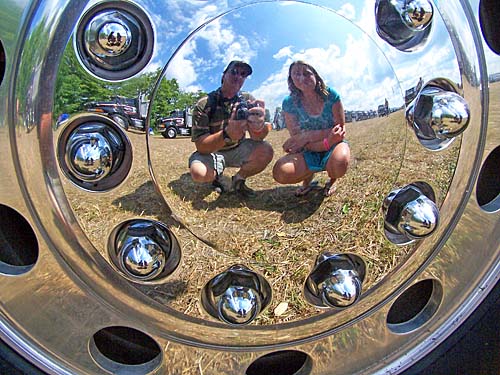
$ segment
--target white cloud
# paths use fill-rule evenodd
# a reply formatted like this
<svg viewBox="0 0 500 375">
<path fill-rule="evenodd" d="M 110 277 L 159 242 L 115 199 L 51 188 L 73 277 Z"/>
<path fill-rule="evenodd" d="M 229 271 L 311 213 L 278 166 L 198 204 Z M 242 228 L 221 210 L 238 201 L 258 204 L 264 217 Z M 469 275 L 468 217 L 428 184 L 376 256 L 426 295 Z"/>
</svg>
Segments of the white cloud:
<svg viewBox="0 0 500 375">
<path fill-rule="evenodd" d="M 285 57 L 291 57 L 293 53 L 292 51 L 292 47 L 291 46 L 287 46 L 282 48 L 272 57 L 278 60 Z"/>
<path fill-rule="evenodd" d="M 353 20 L 355 19 L 356 15 L 356 13 L 354 5 L 350 3 L 345 3 L 347 4 L 343 4 L 339 10 L 336 12 L 348 19 Z"/>
<path fill-rule="evenodd" d="M 218 66 L 223 67 L 230 61 L 236 59 L 242 60 L 250 62 L 257 54 L 255 49 L 259 46 L 252 48 L 246 36 L 236 33 L 228 22 L 221 18 L 217 18 L 212 20 L 195 34 L 192 39 L 183 46 L 172 60 L 167 70 L 167 77 L 177 79 L 182 90 L 188 91 L 194 87 L 197 90 L 202 88 L 196 81 L 200 75 L 205 73 Z M 195 25 L 208 20 L 211 15 L 219 11 L 216 6 L 208 5 L 197 12 L 198 21 L 194 22 Z M 209 53 L 202 56 L 198 50 L 203 46 Z M 212 78 L 213 84 L 218 84 L 219 76 Z M 203 88 L 207 90 L 212 88 Z"/>
<path fill-rule="evenodd" d="M 178 82 L 181 89 L 185 90 L 185 88 L 192 85 L 196 81 L 198 77 L 195 69 L 194 62 L 192 58 L 194 50 L 196 49 L 196 45 L 195 41 L 191 40 L 184 45 L 178 52 L 169 64 L 166 74 L 166 78 L 169 79 L 176 78 Z"/>
<path fill-rule="evenodd" d="M 250 62 L 252 58 L 256 56 L 255 50 L 251 48 L 250 44 L 245 36 L 237 34 L 230 25 L 222 19 L 216 19 L 211 22 L 203 29 L 196 34 L 196 39 L 202 39 L 207 42 L 213 59 L 223 63 L 230 61 L 233 59 L 238 58 Z"/>
<path fill-rule="evenodd" d="M 274 109 L 277 107 L 281 107 L 282 100 L 288 93 L 287 79 L 288 73 L 288 67 L 289 63 L 287 63 L 282 66 L 280 70 L 269 77 L 260 85 L 258 89 L 251 92 L 253 96 L 259 99 L 264 99 L 266 103 L 266 107 L 270 109 L 271 113 L 274 113 Z"/>
</svg>

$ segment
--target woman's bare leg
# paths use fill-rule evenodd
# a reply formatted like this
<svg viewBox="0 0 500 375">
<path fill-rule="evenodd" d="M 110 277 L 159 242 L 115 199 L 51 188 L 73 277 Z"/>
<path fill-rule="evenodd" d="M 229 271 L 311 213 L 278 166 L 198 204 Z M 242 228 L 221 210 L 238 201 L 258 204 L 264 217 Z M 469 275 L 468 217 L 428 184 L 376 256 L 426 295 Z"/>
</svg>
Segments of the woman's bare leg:
<svg viewBox="0 0 500 375">
<path fill-rule="evenodd" d="M 326 170 L 331 180 L 325 185 L 325 196 L 329 196 L 333 194 L 336 190 L 335 183 L 337 179 L 343 177 L 347 171 L 350 159 L 350 149 L 348 143 L 342 142 L 336 146 L 329 159 L 326 166 Z"/>
<path fill-rule="evenodd" d="M 297 190 L 296 195 L 300 196 L 308 193 L 310 185 L 313 179 L 314 173 L 308 169 L 307 165 L 302 154 L 288 154 L 278 160 L 273 168 L 273 177 L 278 183 L 285 184 L 292 184 L 302 182 L 302 186 Z"/>
</svg>

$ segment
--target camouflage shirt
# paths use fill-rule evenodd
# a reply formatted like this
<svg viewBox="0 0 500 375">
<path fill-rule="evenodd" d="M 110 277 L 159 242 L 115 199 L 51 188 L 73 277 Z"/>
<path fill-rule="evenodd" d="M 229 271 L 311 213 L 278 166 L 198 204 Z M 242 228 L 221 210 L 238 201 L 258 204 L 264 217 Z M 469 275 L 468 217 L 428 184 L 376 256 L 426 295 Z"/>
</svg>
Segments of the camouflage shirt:
<svg viewBox="0 0 500 375">
<path fill-rule="evenodd" d="M 195 142 L 202 136 L 206 134 L 214 134 L 220 131 L 228 125 L 229 120 L 234 105 L 244 100 L 255 100 L 249 93 L 240 93 L 229 99 L 223 98 L 220 87 L 198 101 L 193 110 L 192 142 Z M 237 140 L 231 143 L 227 143 L 222 149 L 229 149 L 238 145 L 241 140 Z"/>
</svg>

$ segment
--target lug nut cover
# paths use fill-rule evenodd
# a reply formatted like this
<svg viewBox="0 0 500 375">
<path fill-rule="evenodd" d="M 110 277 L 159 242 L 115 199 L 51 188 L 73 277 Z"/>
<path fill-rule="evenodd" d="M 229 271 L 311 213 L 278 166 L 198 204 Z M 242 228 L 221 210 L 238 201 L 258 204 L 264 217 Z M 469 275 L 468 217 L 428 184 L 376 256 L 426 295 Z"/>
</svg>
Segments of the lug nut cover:
<svg viewBox="0 0 500 375">
<path fill-rule="evenodd" d="M 68 165 L 76 177 L 88 182 L 96 182 L 108 176 L 111 170 L 114 158 L 111 144 L 105 136 L 98 132 L 93 132 L 90 128 L 88 132 L 86 129 L 76 129 L 70 136 L 67 146 L 67 151 Z"/>
<path fill-rule="evenodd" d="M 433 86 L 427 86 L 422 89 L 414 104 L 408 110 L 407 117 L 420 143 L 427 148 L 433 150 L 441 150 L 448 146 L 454 138 L 462 133 L 467 127 L 470 121 L 470 111 L 467 103 L 464 98 L 454 92 L 449 91 Z"/>
<path fill-rule="evenodd" d="M 201 299 L 201 303 L 204 309 L 213 317 L 231 325 L 241 325 L 248 324 L 254 320 L 270 303 L 272 294 L 270 285 L 265 278 L 248 268 L 242 265 L 234 265 L 225 271 L 219 274 L 209 281 L 202 290 Z"/>
<path fill-rule="evenodd" d="M 89 72 L 101 78 L 114 81 L 129 78 L 139 72 L 145 67 L 152 57 L 154 45 L 154 34 L 150 19 L 142 9 L 133 3 L 120 1 L 108 1 L 99 3 L 87 11 L 80 21 L 75 36 L 75 48 L 81 62 Z"/>
<path fill-rule="evenodd" d="M 366 274 L 366 266 L 362 258 L 354 254 L 337 254 L 326 252 L 317 257 L 314 268 L 307 278 L 304 287 L 304 297 L 307 302 L 319 308 L 345 308 L 352 305 L 360 299 L 362 288 L 362 284 Z"/>
<path fill-rule="evenodd" d="M 113 231 L 109 241 L 108 250 L 111 261 L 120 272 L 130 280 L 136 282 L 148 282 L 153 281 L 158 282 L 164 279 L 168 276 L 176 269 L 179 264 L 181 255 L 179 246 L 176 239 L 168 228 L 162 224 L 156 221 L 141 219 L 135 219 L 122 224 Z"/>
<path fill-rule="evenodd" d="M 112 120 L 104 116 L 91 114 L 83 114 L 71 118 L 66 122 L 58 140 L 58 159 L 61 169 L 69 180 L 79 187 L 89 191 L 106 191 L 119 185 L 126 177 L 130 169 L 132 161 L 132 148 L 127 137 Z"/>
<path fill-rule="evenodd" d="M 391 242 L 399 244 L 404 244 L 425 238 L 433 234 L 437 227 L 439 222 L 439 211 L 434 201 L 434 195 L 431 188 L 426 183 L 414 183 L 406 186 L 402 188 L 391 191 L 384 201 L 383 208 L 385 220 L 385 232 L 387 237 Z"/>
<path fill-rule="evenodd" d="M 415 51 L 425 44 L 429 36 L 432 24 L 433 14 L 433 8 L 431 3 L 427 0 L 377 0 L 375 7 L 376 29 L 379 36 L 389 44 L 399 50 L 406 52 Z"/>
</svg>

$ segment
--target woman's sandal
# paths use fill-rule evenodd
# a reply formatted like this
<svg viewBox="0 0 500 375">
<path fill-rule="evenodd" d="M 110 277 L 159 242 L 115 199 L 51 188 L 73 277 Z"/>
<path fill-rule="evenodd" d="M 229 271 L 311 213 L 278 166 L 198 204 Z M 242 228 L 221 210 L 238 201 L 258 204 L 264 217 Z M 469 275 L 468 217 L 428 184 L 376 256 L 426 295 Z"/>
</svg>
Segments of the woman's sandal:
<svg viewBox="0 0 500 375">
<path fill-rule="evenodd" d="M 324 191 L 324 196 L 327 197 L 328 197 L 334 194 L 336 190 L 335 182 L 336 181 L 331 179 L 325 184 Z"/>
<path fill-rule="evenodd" d="M 313 190 L 318 188 L 318 181 L 311 181 L 308 185 L 299 187 L 295 192 L 295 196 L 298 197 L 302 197 L 306 195 L 312 191 Z"/>
</svg>

